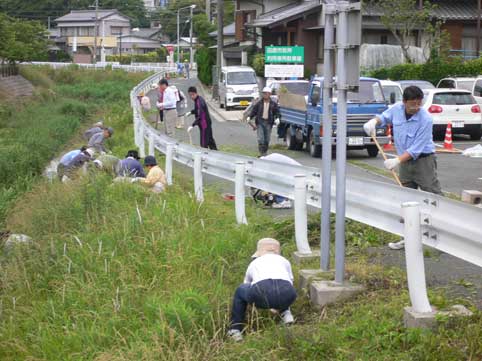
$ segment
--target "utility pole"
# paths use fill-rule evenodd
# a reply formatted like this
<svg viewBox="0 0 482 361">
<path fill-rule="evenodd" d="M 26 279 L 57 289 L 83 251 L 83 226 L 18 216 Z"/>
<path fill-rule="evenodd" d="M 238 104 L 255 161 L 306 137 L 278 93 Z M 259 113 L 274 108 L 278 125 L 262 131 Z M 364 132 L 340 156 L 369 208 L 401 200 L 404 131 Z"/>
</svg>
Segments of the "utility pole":
<svg viewBox="0 0 482 361">
<path fill-rule="evenodd" d="M 212 19 L 211 18 L 211 0 L 206 0 L 206 5 L 205 3 L 206 11 L 206 15 L 209 22 L 211 23 Z"/>
<path fill-rule="evenodd" d="M 481 38 L 480 34 L 481 28 L 481 0 L 477 0 L 478 5 L 477 20 L 477 29 L 476 48 L 476 57 L 478 58 L 480 55 L 480 51 L 481 45 L 480 47 Z"/>
<path fill-rule="evenodd" d="M 189 34 L 190 38 L 190 59 L 189 68 L 192 69 L 193 61 L 193 11 L 194 7 L 192 5 L 190 8 L 190 30 Z"/>
<path fill-rule="evenodd" d="M 218 73 L 219 75 L 222 64 L 222 60 L 223 38 L 223 17 L 224 7 L 223 0 L 217 0 L 217 57 L 216 64 L 218 68 Z"/>
<path fill-rule="evenodd" d="M 49 16 L 48 16 L 48 39 L 50 39 L 51 21 L 51 17 Z"/>
<path fill-rule="evenodd" d="M 93 64 L 96 64 L 97 58 L 97 35 L 98 17 L 98 0 L 95 0 L 95 16 L 94 35 L 94 45 L 93 49 L 94 54 L 93 59 Z"/>
<path fill-rule="evenodd" d="M 179 10 L 178 8 L 177 15 L 177 60 L 179 64 L 180 62 L 180 17 Z"/>
</svg>

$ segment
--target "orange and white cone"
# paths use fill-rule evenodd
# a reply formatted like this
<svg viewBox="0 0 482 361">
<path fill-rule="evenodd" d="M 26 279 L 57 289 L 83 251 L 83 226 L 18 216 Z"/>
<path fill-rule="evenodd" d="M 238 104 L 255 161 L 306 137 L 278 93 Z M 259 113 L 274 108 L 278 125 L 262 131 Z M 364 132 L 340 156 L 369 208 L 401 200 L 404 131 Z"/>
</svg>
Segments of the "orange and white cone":
<svg viewBox="0 0 482 361">
<path fill-rule="evenodd" d="M 389 125 L 387 128 L 386 137 L 387 135 L 389 139 L 389 143 L 383 145 L 384 152 L 385 151 L 394 151 L 394 148 L 392 140 L 391 126 Z"/>
<path fill-rule="evenodd" d="M 452 125 L 450 121 L 449 121 L 447 125 L 445 136 L 444 145 L 444 149 L 449 150 L 454 150 L 452 139 Z"/>
</svg>

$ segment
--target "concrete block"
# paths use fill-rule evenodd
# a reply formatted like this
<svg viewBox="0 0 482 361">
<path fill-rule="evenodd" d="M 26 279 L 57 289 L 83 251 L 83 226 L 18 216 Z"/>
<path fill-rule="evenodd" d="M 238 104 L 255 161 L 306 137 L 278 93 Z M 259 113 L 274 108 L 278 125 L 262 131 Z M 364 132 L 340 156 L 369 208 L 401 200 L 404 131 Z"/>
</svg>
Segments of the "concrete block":
<svg viewBox="0 0 482 361">
<path fill-rule="evenodd" d="M 462 201 L 471 204 L 481 204 L 482 202 L 482 192 L 475 190 L 463 190 L 461 195 Z"/>
<path fill-rule="evenodd" d="M 328 304 L 329 304 L 348 299 L 365 290 L 365 286 L 347 283 L 340 284 L 332 281 L 313 281 L 310 286 L 310 297 L 312 305 L 320 308 Z"/>
<path fill-rule="evenodd" d="M 299 264 L 300 264 L 311 261 L 315 259 L 319 259 L 320 257 L 320 250 L 312 250 L 312 252 L 310 253 L 300 253 L 296 250 L 293 254 L 293 259 L 294 263 Z"/>
<path fill-rule="evenodd" d="M 433 311 L 426 313 L 419 313 L 414 311 L 412 307 L 404 307 L 404 324 L 406 328 L 419 328 L 436 329 L 438 324 L 437 321 L 437 316 L 444 316 L 449 318 L 462 317 L 467 317 L 472 315 L 473 313 L 464 306 L 462 305 L 453 305 L 449 310 L 445 311 L 440 311 L 433 307 L 432 306 Z"/>
<path fill-rule="evenodd" d="M 313 281 L 326 280 L 327 276 L 333 279 L 334 275 L 334 271 L 323 271 L 320 269 L 303 269 L 299 271 L 299 289 L 302 290 L 300 289 L 308 288 L 311 282 Z"/>
</svg>

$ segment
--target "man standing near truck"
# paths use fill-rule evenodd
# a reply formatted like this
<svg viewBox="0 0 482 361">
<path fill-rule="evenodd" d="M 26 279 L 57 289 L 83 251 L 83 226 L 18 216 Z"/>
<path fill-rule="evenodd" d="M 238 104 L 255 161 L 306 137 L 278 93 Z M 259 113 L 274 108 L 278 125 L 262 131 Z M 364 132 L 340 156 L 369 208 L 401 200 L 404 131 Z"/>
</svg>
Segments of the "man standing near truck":
<svg viewBox="0 0 482 361">
<path fill-rule="evenodd" d="M 263 90 L 262 99 L 255 104 L 247 120 L 253 129 L 257 131 L 258 147 L 260 156 L 266 156 L 269 146 L 273 124 L 279 125 L 280 121 L 280 115 L 279 108 L 276 102 L 271 99 L 271 93 L 272 91 L 270 87 L 265 87 Z M 255 123 L 254 125 L 250 122 L 251 118 L 255 118 Z"/>
<path fill-rule="evenodd" d="M 364 124 L 364 130 L 369 136 L 375 133 L 377 125 L 383 125 L 392 124 L 395 145 L 398 157 L 387 159 L 384 163 L 385 167 L 390 170 L 400 167 L 400 180 L 403 186 L 410 188 L 422 190 L 441 195 L 441 187 L 437 175 L 437 166 L 432 133 L 433 121 L 431 115 L 421 106 L 424 95 L 421 89 L 415 86 L 408 86 L 403 93 L 403 102 L 396 104 L 381 114 Z M 400 249 L 404 247 L 404 240 L 400 242 L 388 244 L 391 249 Z"/>
</svg>

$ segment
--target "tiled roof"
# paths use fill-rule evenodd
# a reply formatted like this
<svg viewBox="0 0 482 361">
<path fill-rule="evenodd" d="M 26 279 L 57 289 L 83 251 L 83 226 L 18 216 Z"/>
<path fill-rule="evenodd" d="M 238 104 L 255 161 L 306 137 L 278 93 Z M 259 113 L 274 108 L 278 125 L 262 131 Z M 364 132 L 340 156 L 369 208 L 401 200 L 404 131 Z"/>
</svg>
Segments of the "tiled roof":
<svg viewBox="0 0 482 361">
<path fill-rule="evenodd" d="M 235 23 L 231 23 L 223 28 L 223 35 L 228 36 L 234 36 L 235 34 Z M 216 30 L 209 33 L 209 36 L 214 37 L 218 36 L 217 35 L 217 30 Z"/>
<path fill-rule="evenodd" d="M 95 17 L 95 10 L 71 10 L 71 12 L 54 20 L 57 22 L 64 22 L 88 21 L 92 21 Z M 119 10 L 112 9 L 106 10 L 108 9 L 98 9 L 98 19 L 104 18 L 113 14 L 117 14 L 126 17 L 117 11 Z"/>
<path fill-rule="evenodd" d="M 266 13 L 261 15 L 249 23 L 246 24 L 246 26 L 255 27 L 269 27 L 281 22 L 293 20 L 299 17 L 308 13 L 314 12 L 322 8 L 321 2 L 317 0 L 315 1 L 304 1 L 300 3 L 296 3 L 285 6 Z"/>
</svg>

